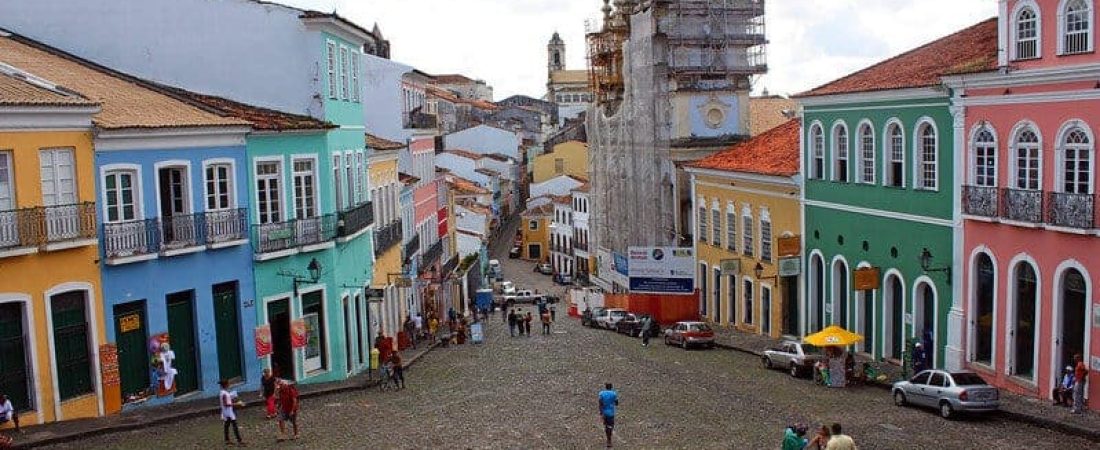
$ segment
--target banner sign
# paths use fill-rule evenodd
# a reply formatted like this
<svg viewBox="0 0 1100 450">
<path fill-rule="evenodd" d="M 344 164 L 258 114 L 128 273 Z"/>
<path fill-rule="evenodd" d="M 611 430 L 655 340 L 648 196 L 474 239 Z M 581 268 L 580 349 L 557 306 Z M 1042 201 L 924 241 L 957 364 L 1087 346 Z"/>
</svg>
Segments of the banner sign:
<svg viewBox="0 0 1100 450">
<path fill-rule="evenodd" d="M 631 291 L 639 293 L 666 294 L 694 294 L 694 267 L 695 263 L 694 250 L 690 248 L 664 247 L 629 247 L 629 278 Z"/>
<path fill-rule="evenodd" d="M 261 358 L 270 355 L 273 351 L 272 339 L 270 325 L 260 325 L 255 328 L 255 335 L 254 339 L 257 358 Z"/>
<path fill-rule="evenodd" d="M 723 276 L 737 275 L 741 275 L 741 259 L 724 259 L 720 261 L 720 271 Z"/>
<path fill-rule="evenodd" d="M 857 269 L 854 273 L 854 286 L 855 290 L 874 290 L 879 288 L 880 269 L 876 267 L 866 267 Z"/>
<path fill-rule="evenodd" d="M 799 256 L 801 252 L 801 240 L 800 236 L 785 236 L 777 239 L 777 251 L 779 257 Z"/>
<path fill-rule="evenodd" d="M 629 276 L 629 263 L 627 257 L 618 253 L 612 253 L 613 257 L 614 267 L 616 271 L 625 276 Z"/>
<path fill-rule="evenodd" d="M 292 348 L 303 348 L 307 346 L 308 338 L 308 327 L 304 319 L 299 319 L 291 321 L 291 344 Z"/>
<path fill-rule="evenodd" d="M 778 273 L 780 277 L 791 277 L 801 275 L 801 257 L 796 256 L 792 257 L 780 258 L 778 264 Z"/>
</svg>

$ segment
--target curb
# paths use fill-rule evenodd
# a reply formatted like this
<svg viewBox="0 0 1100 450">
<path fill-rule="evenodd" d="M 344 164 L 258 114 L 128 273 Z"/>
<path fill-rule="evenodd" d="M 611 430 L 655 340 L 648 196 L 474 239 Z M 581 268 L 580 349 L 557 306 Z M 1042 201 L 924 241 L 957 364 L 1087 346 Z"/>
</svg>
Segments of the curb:
<svg viewBox="0 0 1100 450">
<path fill-rule="evenodd" d="M 1073 425 L 1043 417 L 1001 409 L 995 416 L 1007 420 L 1036 426 L 1088 439 L 1100 443 L 1100 430 L 1094 430 Z M 752 350 L 734 345 L 716 342 L 716 347 L 739 352 L 758 357 L 763 356 L 763 352 Z M 893 387 L 890 385 L 879 383 L 869 383 L 864 385 L 888 391 Z"/>
<path fill-rule="evenodd" d="M 30 443 L 13 445 L 12 449 L 26 449 L 70 442 L 90 437 L 136 430 L 153 426 L 176 422 L 201 416 L 214 415 L 221 410 L 217 407 L 191 410 L 142 421 L 138 423 L 128 423 L 112 425 L 71 434 L 49 437 Z M 306 399 L 339 393 L 362 390 L 377 385 L 378 380 L 367 380 L 363 383 L 350 383 L 346 380 L 338 383 L 341 385 L 323 388 L 299 394 L 300 399 Z M 411 357 L 405 367 L 410 367 L 439 345 L 437 341 Z M 263 402 L 255 401 L 247 403 L 238 410 L 244 410 L 262 407 Z"/>
</svg>

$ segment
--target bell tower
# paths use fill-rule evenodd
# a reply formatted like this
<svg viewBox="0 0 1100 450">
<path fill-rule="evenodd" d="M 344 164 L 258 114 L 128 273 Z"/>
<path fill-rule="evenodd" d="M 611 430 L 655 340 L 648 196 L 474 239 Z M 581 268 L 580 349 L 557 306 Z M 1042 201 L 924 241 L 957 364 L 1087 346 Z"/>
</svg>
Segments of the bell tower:
<svg viewBox="0 0 1100 450">
<path fill-rule="evenodd" d="M 565 45 L 563 41 L 560 37 L 559 33 L 555 32 L 549 42 L 547 47 L 548 53 L 548 72 L 552 73 L 553 72 L 563 70 L 565 69 Z"/>
</svg>

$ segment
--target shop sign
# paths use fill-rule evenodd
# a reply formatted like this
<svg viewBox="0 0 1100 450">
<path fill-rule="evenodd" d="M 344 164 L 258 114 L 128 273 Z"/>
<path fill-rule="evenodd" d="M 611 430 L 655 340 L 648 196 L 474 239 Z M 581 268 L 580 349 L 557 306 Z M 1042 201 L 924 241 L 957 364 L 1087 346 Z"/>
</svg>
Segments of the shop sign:
<svg viewBox="0 0 1100 450">
<path fill-rule="evenodd" d="M 257 358 L 262 358 L 271 354 L 273 351 L 272 339 L 270 325 L 260 325 L 255 328 L 254 339 Z"/>
<path fill-rule="evenodd" d="M 800 256 L 801 250 L 801 240 L 800 236 L 789 236 L 785 237 L 779 237 L 777 240 L 777 246 L 778 256 L 781 257 Z"/>
<path fill-rule="evenodd" d="M 139 329 L 141 325 L 141 315 L 136 313 L 128 315 L 119 318 L 119 333 L 125 333 Z"/>
<path fill-rule="evenodd" d="M 880 269 L 876 267 L 864 267 L 856 270 L 854 274 L 854 286 L 855 290 L 863 291 L 864 290 L 874 290 L 879 289 Z"/>
<path fill-rule="evenodd" d="M 741 275 L 741 259 L 724 259 L 720 261 L 720 271 L 723 276 L 737 275 Z"/>
<path fill-rule="evenodd" d="M 779 259 L 778 264 L 778 273 L 780 277 L 788 277 L 799 276 L 801 273 L 801 256 L 795 256 L 793 257 L 788 257 Z"/>
</svg>

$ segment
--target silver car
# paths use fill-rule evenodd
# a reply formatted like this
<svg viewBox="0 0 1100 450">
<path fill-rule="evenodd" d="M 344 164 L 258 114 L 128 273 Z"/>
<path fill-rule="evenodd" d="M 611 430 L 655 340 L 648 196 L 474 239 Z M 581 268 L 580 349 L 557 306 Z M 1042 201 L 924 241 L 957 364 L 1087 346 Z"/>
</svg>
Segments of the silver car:
<svg viewBox="0 0 1100 450">
<path fill-rule="evenodd" d="M 780 368 L 779 369 L 787 370 L 791 377 L 797 377 L 811 373 L 814 364 L 823 358 L 822 350 L 812 345 L 790 340 L 781 342 L 779 346 L 771 348 L 763 352 L 762 359 L 764 366 L 768 369 Z"/>
<path fill-rule="evenodd" d="M 972 372 L 948 372 L 940 370 L 924 370 L 907 381 L 896 382 L 893 386 L 892 391 L 895 404 L 899 406 L 910 404 L 937 408 L 942 417 L 949 418 L 960 412 L 983 412 L 996 411 L 999 407 L 999 390 L 987 384 L 980 376 Z"/>
</svg>

